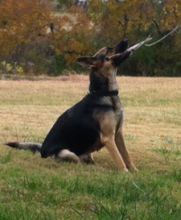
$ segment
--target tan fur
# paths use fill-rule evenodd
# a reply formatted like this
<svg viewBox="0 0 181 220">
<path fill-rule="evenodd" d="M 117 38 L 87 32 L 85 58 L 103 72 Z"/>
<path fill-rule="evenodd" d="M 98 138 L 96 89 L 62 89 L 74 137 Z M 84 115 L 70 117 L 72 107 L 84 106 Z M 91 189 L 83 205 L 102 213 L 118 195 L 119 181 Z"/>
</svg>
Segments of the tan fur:
<svg viewBox="0 0 181 220">
<path fill-rule="evenodd" d="M 119 153 L 118 149 L 116 145 L 113 136 L 109 141 L 107 140 L 105 144 L 106 149 L 107 149 L 116 165 L 117 165 L 118 169 L 123 170 L 127 172 L 128 170 L 122 159 L 120 154 Z"/>
<path fill-rule="evenodd" d="M 95 53 L 94 56 L 95 57 L 101 54 L 106 54 L 107 50 L 107 47 L 104 47 L 102 48 Z"/>
<path fill-rule="evenodd" d="M 114 113 L 112 112 L 106 112 L 103 114 L 98 114 L 97 117 L 101 126 L 101 142 L 106 148 L 110 154 L 113 160 L 118 168 L 119 169 L 127 171 L 126 165 L 125 164 L 121 157 L 121 156 L 115 142 L 115 136 L 116 122 L 116 118 Z"/>
<path fill-rule="evenodd" d="M 122 131 L 122 129 L 120 128 L 117 133 L 116 136 L 116 144 L 121 155 L 126 166 L 128 170 L 133 171 L 137 171 L 137 169 L 134 164 L 133 164 L 131 160 L 128 152 L 125 145 L 123 136 Z"/>
</svg>

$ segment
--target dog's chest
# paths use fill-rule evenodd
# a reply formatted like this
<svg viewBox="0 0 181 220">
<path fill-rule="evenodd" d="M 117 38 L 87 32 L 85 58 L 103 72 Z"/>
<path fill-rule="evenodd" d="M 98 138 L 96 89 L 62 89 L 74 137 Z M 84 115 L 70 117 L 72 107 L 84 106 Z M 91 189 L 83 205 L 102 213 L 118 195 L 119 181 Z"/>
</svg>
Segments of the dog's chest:
<svg viewBox="0 0 181 220">
<path fill-rule="evenodd" d="M 123 108 L 121 104 L 120 100 L 118 96 L 113 96 L 115 97 L 104 97 L 100 102 L 100 107 L 96 109 L 94 113 L 94 117 L 98 122 L 102 131 L 107 130 L 108 130 L 109 133 L 112 132 L 116 131 L 121 124 L 122 124 L 123 118 Z"/>
</svg>

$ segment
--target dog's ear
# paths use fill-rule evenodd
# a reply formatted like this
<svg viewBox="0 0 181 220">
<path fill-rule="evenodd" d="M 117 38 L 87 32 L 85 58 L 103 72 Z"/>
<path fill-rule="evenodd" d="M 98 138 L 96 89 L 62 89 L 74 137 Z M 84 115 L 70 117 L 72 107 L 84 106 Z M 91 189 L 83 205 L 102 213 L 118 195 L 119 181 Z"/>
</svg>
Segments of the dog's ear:
<svg viewBox="0 0 181 220">
<path fill-rule="evenodd" d="M 117 45 L 116 44 L 115 50 L 115 54 L 119 53 L 123 53 L 128 47 L 128 39 L 125 39 L 122 41 Z"/>
<path fill-rule="evenodd" d="M 105 56 L 109 56 L 114 54 L 115 50 L 115 48 L 109 47 L 104 47 L 102 48 L 96 52 L 93 56 L 94 57 Z"/>
<path fill-rule="evenodd" d="M 102 67 L 104 61 L 102 57 L 101 56 L 97 57 L 91 56 L 82 56 L 84 57 L 79 57 L 77 60 L 77 62 L 83 66 L 88 66 L 86 67 L 92 68 L 90 67 L 98 68 Z"/>
<path fill-rule="evenodd" d="M 91 56 L 84 56 L 77 58 L 77 63 L 78 63 L 84 66 L 89 66 L 93 65 L 96 61 L 96 58 Z"/>
<path fill-rule="evenodd" d="M 107 53 L 107 49 L 108 51 L 107 47 L 104 47 L 100 49 L 92 56 L 95 57 L 101 55 L 106 55 Z"/>
</svg>

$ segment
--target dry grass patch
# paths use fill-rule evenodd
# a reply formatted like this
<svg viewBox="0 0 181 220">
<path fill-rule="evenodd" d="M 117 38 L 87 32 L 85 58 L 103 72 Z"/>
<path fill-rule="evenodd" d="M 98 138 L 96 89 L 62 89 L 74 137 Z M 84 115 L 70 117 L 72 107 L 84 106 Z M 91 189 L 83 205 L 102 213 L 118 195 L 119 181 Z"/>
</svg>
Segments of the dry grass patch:
<svg viewBox="0 0 181 220">
<path fill-rule="evenodd" d="M 75 76 L 61 77 L 47 80 L 31 81 L 26 80 L 12 81 L 0 81 L 0 109 L 1 119 L 0 124 L 1 128 L 0 133 L 0 139 L 1 143 L 11 140 L 15 141 L 20 140 L 26 141 L 30 140 L 35 141 L 42 141 L 48 131 L 58 116 L 64 111 L 83 97 L 88 91 L 88 76 Z M 181 79 L 177 78 L 146 78 L 124 77 L 119 77 L 118 81 L 120 85 L 120 93 L 121 99 L 125 108 L 125 132 L 127 145 L 133 153 L 133 157 L 138 158 L 138 164 L 140 160 L 139 154 L 149 154 L 152 148 L 160 147 L 160 141 L 164 144 L 163 140 L 168 138 L 173 139 L 173 143 L 181 144 L 181 120 L 179 120 L 181 117 Z M 169 147 L 173 147 L 171 143 Z M 153 155 L 153 162 L 155 155 Z"/>
</svg>

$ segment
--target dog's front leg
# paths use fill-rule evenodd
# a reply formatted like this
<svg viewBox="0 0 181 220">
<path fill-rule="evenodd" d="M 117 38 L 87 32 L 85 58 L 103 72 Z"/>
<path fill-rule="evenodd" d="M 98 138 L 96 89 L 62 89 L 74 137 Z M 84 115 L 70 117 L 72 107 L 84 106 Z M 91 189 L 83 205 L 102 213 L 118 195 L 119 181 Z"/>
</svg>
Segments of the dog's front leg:
<svg viewBox="0 0 181 220">
<path fill-rule="evenodd" d="M 113 136 L 112 138 L 108 139 L 110 138 L 106 138 L 106 140 L 104 140 L 104 145 L 110 154 L 112 158 L 119 170 L 123 170 L 127 172 L 128 170 L 124 162 L 116 145 Z"/>
<path fill-rule="evenodd" d="M 123 136 L 122 129 L 120 128 L 117 133 L 116 136 L 116 144 L 121 155 L 123 159 L 125 164 L 126 164 L 127 169 L 130 171 L 138 171 L 137 169 L 131 160 L 131 159 L 127 150 L 126 147 Z"/>
</svg>

